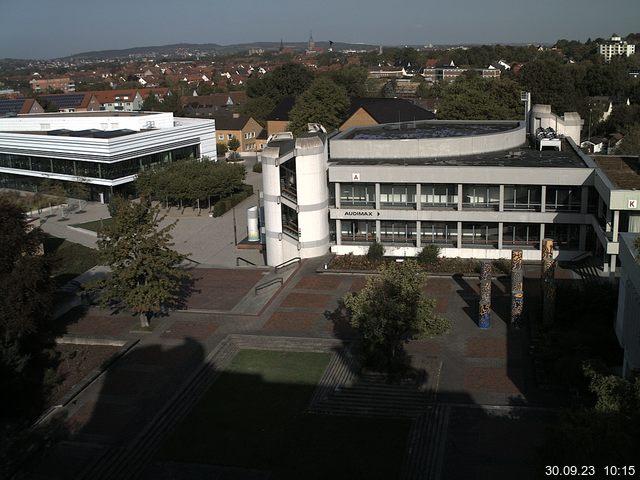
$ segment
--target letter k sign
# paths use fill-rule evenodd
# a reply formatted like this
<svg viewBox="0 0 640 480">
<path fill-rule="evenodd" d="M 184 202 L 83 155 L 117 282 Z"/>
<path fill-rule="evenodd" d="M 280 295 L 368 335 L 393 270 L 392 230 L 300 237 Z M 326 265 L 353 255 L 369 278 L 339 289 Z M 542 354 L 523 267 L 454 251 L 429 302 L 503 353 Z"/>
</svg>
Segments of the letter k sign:
<svg viewBox="0 0 640 480">
<path fill-rule="evenodd" d="M 634 199 L 629 199 L 628 202 L 628 208 L 630 209 L 634 209 L 638 208 L 638 201 Z"/>
</svg>

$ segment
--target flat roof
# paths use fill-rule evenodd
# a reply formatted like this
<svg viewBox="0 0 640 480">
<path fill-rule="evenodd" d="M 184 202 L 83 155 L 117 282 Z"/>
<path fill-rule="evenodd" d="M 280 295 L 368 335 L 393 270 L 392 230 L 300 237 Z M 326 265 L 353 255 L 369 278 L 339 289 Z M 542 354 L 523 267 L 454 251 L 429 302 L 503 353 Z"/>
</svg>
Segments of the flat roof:
<svg viewBox="0 0 640 480">
<path fill-rule="evenodd" d="M 339 158 L 331 157 L 329 163 L 340 165 L 374 165 L 449 166 L 495 166 L 537 168 L 588 168 L 578 153 L 574 150 L 566 139 L 562 139 L 562 151 L 550 150 L 539 151 L 529 146 L 524 146 L 514 149 L 471 155 L 436 158 L 431 157 L 404 159 L 400 158 L 386 159 Z"/>
<path fill-rule="evenodd" d="M 161 114 L 166 112 L 131 111 L 89 111 L 87 112 L 54 112 L 48 113 L 26 114 L 20 115 L 11 118 L 39 118 L 62 117 L 134 117 L 156 115 Z"/>
<path fill-rule="evenodd" d="M 108 130 L 90 129 L 79 130 L 57 129 L 56 130 L 42 131 L 0 131 L 2 133 L 25 135 L 60 136 L 68 137 L 89 138 L 96 138 L 107 139 L 120 137 L 148 131 L 153 129 L 148 129 L 139 131 L 127 129 Z"/>
<path fill-rule="evenodd" d="M 516 129 L 521 125 L 517 122 L 474 122 L 423 121 L 419 122 L 407 122 L 381 125 L 369 127 L 357 127 L 341 136 L 335 140 L 378 140 L 401 139 L 418 139 L 462 137 L 500 133 Z"/>
<path fill-rule="evenodd" d="M 603 171 L 609 180 L 613 183 L 616 188 L 623 189 L 640 189 L 640 157 L 602 156 L 593 156 L 596 163 Z"/>
</svg>

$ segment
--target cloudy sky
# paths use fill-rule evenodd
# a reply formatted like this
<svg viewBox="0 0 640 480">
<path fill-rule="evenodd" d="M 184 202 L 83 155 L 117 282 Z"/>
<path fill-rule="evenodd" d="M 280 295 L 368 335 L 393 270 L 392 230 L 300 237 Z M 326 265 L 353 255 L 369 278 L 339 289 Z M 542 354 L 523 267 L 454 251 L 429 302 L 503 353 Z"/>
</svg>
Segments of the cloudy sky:
<svg viewBox="0 0 640 480">
<path fill-rule="evenodd" d="M 216 43 L 224 45 L 257 41 L 307 41 L 311 29 L 316 41 L 339 41 L 391 45 L 416 44 L 486 43 L 549 43 L 561 38 L 584 40 L 590 37 L 607 37 L 615 32 L 623 35 L 640 30 L 640 0 L 393 0 L 226 0 L 28 0 L 0 0 L 0 58 L 53 58 L 87 51 L 182 43 Z"/>
</svg>

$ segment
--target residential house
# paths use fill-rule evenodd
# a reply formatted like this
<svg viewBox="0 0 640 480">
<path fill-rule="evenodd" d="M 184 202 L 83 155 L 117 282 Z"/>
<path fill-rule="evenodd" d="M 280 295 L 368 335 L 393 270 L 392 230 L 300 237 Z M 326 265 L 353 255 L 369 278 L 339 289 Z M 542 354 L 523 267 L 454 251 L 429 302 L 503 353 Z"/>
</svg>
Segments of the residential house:
<svg viewBox="0 0 640 480">
<path fill-rule="evenodd" d="M 37 99 L 46 101 L 57 106 L 59 112 L 75 112 L 98 111 L 100 110 L 100 103 L 92 92 L 76 92 L 78 93 L 57 94 L 39 95 Z"/>
<path fill-rule="evenodd" d="M 44 113 L 44 109 L 42 107 L 35 99 L 25 98 L 18 98 L 14 99 L 0 99 L 0 117 L 9 116 L 14 116 L 19 114 L 40 113 Z"/>
<path fill-rule="evenodd" d="M 135 89 L 129 90 L 121 89 L 117 90 L 97 91 L 93 92 L 100 105 L 100 110 L 111 111 L 137 111 L 142 110 L 142 105 L 144 100 L 138 91 Z"/>
<path fill-rule="evenodd" d="M 598 53 L 603 56 L 606 63 L 609 63 L 614 56 L 624 56 L 629 57 L 635 53 L 635 45 L 622 40 L 620 37 L 615 34 L 610 38 L 610 40 L 598 45 Z"/>
<path fill-rule="evenodd" d="M 217 143 L 223 143 L 227 145 L 229 141 L 235 137 L 240 142 L 240 146 L 237 151 L 240 153 L 249 152 L 254 152 L 258 151 L 256 139 L 264 128 L 258 122 L 251 117 L 234 114 L 230 116 L 221 116 L 215 118 L 216 124 Z"/>
<path fill-rule="evenodd" d="M 37 93 L 55 91 L 59 90 L 65 93 L 75 92 L 75 83 L 68 77 L 64 77 L 60 78 L 53 78 L 49 79 L 35 78 L 29 81 L 30 86 L 34 93 Z"/>
<path fill-rule="evenodd" d="M 185 115 L 199 117 L 217 117 L 225 114 L 230 115 L 234 107 L 238 107 L 245 103 L 247 98 L 245 92 L 231 92 L 225 93 L 197 96 L 181 96 L 180 101 Z"/>
</svg>

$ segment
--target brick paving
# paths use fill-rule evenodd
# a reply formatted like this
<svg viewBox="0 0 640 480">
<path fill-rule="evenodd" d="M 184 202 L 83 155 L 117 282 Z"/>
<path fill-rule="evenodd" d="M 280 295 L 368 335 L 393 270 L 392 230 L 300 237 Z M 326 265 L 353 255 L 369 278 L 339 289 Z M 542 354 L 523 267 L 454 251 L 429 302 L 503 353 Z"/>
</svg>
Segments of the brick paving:
<svg viewBox="0 0 640 480">
<path fill-rule="evenodd" d="M 194 290 L 187 302 L 187 309 L 196 309 L 226 311 L 232 310 L 240 301 L 263 277 L 263 271 L 255 270 L 206 269 L 194 269 L 192 273 L 194 284 Z"/>
<path fill-rule="evenodd" d="M 279 312 L 274 313 L 267 322 L 264 327 L 264 329 L 269 331 L 292 332 L 302 333 L 303 332 L 311 332 L 314 328 L 317 322 L 321 319 L 321 315 L 304 312 Z"/>
<path fill-rule="evenodd" d="M 514 372 L 507 373 L 504 368 L 480 367 L 468 367 L 465 372 L 464 379 L 464 389 L 470 392 L 481 392 L 488 393 L 509 394 L 518 395 L 524 393 L 515 385 L 513 380 Z"/>
<path fill-rule="evenodd" d="M 138 318 L 126 312 L 116 314 L 112 314 L 105 310 L 94 308 L 84 315 L 82 315 L 83 309 L 77 308 L 67 314 L 56 321 L 56 329 L 60 330 L 60 334 L 64 333 L 85 336 L 124 336 L 128 334 L 130 330 L 139 324 Z"/>
<path fill-rule="evenodd" d="M 468 357 L 489 357 L 506 359 L 507 347 L 505 339 L 501 337 L 493 338 L 480 338 L 476 337 L 468 340 L 466 344 L 466 350 L 465 355 Z"/>
<path fill-rule="evenodd" d="M 299 293 L 295 292 L 289 294 L 284 300 L 281 305 L 283 307 L 296 307 L 308 309 L 329 309 L 333 305 L 335 309 L 335 300 L 331 295 L 321 294 Z"/>
<path fill-rule="evenodd" d="M 329 290 L 336 290 L 343 281 L 343 277 L 333 276 L 324 274 L 320 275 L 304 277 L 296 284 L 295 288 L 298 289 Z"/>
<path fill-rule="evenodd" d="M 161 338 L 171 338 L 178 339 L 188 337 L 200 340 L 204 340 L 211 336 L 218 328 L 218 325 L 209 321 L 195 320 L 177 320 L 172 324 L 162 333 Z"/>
</svg>

